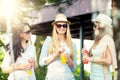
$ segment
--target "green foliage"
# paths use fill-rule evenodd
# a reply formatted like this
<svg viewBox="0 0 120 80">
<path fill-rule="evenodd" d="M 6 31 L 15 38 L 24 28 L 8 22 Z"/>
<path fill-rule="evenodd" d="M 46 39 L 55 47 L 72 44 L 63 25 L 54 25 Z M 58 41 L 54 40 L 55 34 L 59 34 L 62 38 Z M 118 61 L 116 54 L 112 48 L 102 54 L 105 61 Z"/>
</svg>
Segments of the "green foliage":
<svg viewBox="0 0 120 80">
<path fill-rule="evenodd" d="M 4 54 L 2 48 L 0 48 L 0 64 L 1 64 L 4 57 Z"/>
<path fill-rule="evenodd" d="M 80 65 L 77 65 L 76 69 L 73 73 L 75 77 L 75 80 L 79 80 L 80 75 L 79 77 L 80 71 Z"/>
<path fill-rule="evenodd" d="M 80 65 L 77 65 L 76 69 L 73 73 L 75 77 L 75 80 L 79 80 L 80 78 Z M 89 77 L 90 73 L 85 70 L 84 71 L 84 79 L 82 80 L 90 80 Z"/>
<path fill-rule="evenodd" d="M 47 67 L 48 66 L 40 67 L 40 65 L 35 73 L 36 75 L 36 80 L 45 80 L 46 73 Z"/>
<path fill-rule="evenodd" d="M 70 5 L 72 4 L 72 0 L 32 0 L 32 2 L 35 8 L 40 8 L 40 7 L 45 5 L 48 4 L 54 4 L 52 5 L 57 6 L 63 2 L 65 2 Z"/>
<path fill-rule="evenodd" d="M 38 66 L 36 72 L 35 70 L 36 78 L 38 80 L 44 80 L 46 75 L 46 69 L 47 71 L 46 66 L 42 67 L 39 65 L 39 58 L 41 49 L 44 41 L 46 37 L 44 36 L 37 36 L 35 44 L 37 57 L 37 62 Z"/>
<path fill-rule="evenodd" d="M 48 1 L 50 3 L 59 3 L 64 0 L 45 0 Z"/>
<path fill-rule="evenodd" d="M 79 76 L 80 70 L 80 65 L 77 65 L 77 66 L 74 72 L 73 71 L 74 76 Z"/>
<path fill-rule="evenodd" d="M 8 74 L 2 72 L 1 67 L 0 68 L 0 80 L 7 80 Z M 4 53 L 2 47 L 0 47 L 0 66 L 2 63 L 2 61 L 4 57 Z"/>
<path fill-rule="evenodd" d="M 45 4 L 45 0 L 34 0 L 32 1 L 35 7 L 41 6 Z"/>
<path fill-rule="evenodd" d="M 1 38 L 0 40 L 0 46 L 1 48 L 4 44 Z"/>
<path fill-rule="evenodd" d="M 2 39 L 0 37 L 0 66 L 4 56 L 3 48 L 4 44 Z"/>
<path fill-rule="evenodd" d="M 37 36 L 36 39 L 35 44 L 37 57 L 37 61 L 39 58 L 39 57 L 41 49 L 42 46 L 45 38 L 45 36 Z"/>
<path fill-rule="evenodd" d="M 1 67 L 0 69 L 0 80 L 7 80 L 8 76 L 8 74 L 4 73 L 2 73 Z"/>
</svg>

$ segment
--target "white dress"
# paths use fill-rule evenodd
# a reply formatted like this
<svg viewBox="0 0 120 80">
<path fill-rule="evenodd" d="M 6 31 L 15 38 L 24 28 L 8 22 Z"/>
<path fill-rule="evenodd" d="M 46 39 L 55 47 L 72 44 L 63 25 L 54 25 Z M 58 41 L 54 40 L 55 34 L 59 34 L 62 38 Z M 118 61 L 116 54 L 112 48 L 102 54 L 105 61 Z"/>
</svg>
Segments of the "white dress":
<svg viewBox="0 0 120 80">
<path fill-rule="evenodd" d="M 112 38 L 113 37 L 108 36 L 110 35 L 105 35 L 101 40 L 99 43 L 96 47 L 97 48 L 92 49 L 92 55 L 94 56 L 91 56 L 95 58 L 93 59 L 105 58 L 100 56 L 102 55 L 103 57 L 102 53 L 106 54 L 104 56 L 106 55 L 107 57 L 107 53 L 105 53 L 107 48 L 109 48 L 110 51 L 112 56 L 112 63 L 113 69 L 116 68 L 117 68 L 117 64 L 116 55 L 114 42 Z M 104 74 L 105 72 L 103 67 L 104 66 L 96 63 L 91 63 L 91 69 L 90 76 L 90 80 L 106 80 L 105 77 L 109 78 L 108 79 L 108 80 L 112 80 L 112 75 L 110 70 L 110 66 L 112 65 L 105 65 L 107 66 L 106 71 L 106 75 Z"/>
<path fill-rule="evenodd" d="M 9 72 L 8 80 L 36 80 L 34 69 L 34 67 L 32 67 L 31 72 L 32 70 L 32 74 L 30 75 L 28 74 L 28 70 L 17 70 L 10 73 Z M 21 57 L 18 57 L 18 58 L 14 64 L 15 65 L 16 64 L 27 63 L 28 62 L 28 58 L 30 58 L 31 57 L 35 59 L 36 62 L 36 51 L 34 46 L 32 45 L 30 46 L 28 46 L 24 52 L 25 53 L 21 53 Z M 1 67 L 13 66 L 11 65 L 13 65 L 12 60 L 12 59 L 9 53 L 5 53 L 5 56 L 2 63 Z"/>
<path fill-rule="evenodd" d="M 72 72 L 76 67 L 76 49 L 74 45 L 74 61 L 73 59 L 74 64 L 74 68 L 71 69 L 68 65 L 69 64 L 62 64 L 61 59 L 60 61 L 60 57 L 56 59 L 47 66 L 47 74 L 45 80 L 75 80 L 74 76 Z M 46 65 L 45 61 L 48 56 L 52 56 L 48 54 L 48 49 L 51 39 L 51 37 L 47 37 L 43 45 L 40 56 L 39 63 L 42 67 L 43 66 Z M 68 54 L 69 56 L 70 54 L 70 50 L 66 44 L 65 48 Z"/>
</svg>

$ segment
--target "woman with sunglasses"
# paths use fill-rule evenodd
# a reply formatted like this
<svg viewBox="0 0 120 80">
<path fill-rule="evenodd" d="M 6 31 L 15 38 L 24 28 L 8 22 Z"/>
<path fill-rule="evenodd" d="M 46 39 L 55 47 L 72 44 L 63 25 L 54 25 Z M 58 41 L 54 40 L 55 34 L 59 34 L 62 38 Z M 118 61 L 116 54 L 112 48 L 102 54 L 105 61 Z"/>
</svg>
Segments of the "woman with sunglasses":
<svg viewBox="0 0 120 80">
<path fill-rule="evenodd" d="M 45 80 L 75 80 L 74 75 L 72 73 L 76 67 L 76 47 L 74 43 L 73 43 L 71 39 L 70 28 L 69 29 L 70 22 L 68 21 L 67 20 L 66 16 L 63 14 L 58 14 L 55 19 L 56 20 L 52 23 L 53 27 L 53 30 L 52 37 L 47 37 L 43 45 L 40 56 L 39 60 L 39 64 L 42 66 L 48 65 L 47 66 L 47 74 Z"/>
<path fill-rule="evenodd" d="M 114 42 L 112 37 L 113 37 L 112 27 L 111 23 L 112 25 L 112 19 L 108 16 L 104 14 L 100 14 L 96 17 L 97 18 L 93 20 L 95 26 L 94 28 L 95 38 L 94 43 L 91 48 L 89 52 L 84 48 L 82 49 L 82 53 L 87 53 L 90 55 L 88 56 L 83 56 L 83 61 L 87 61 L 91 62 L 91 69 L 90 76 L 90 80 L 113 80 L 112 77 L 111 71 L 110 68 L 111 64 L 113 68 L 113 70 L 117 68 L 116 54 Z"/>
<path fill-rule="evenodd" d="M 13 29 L 12 30 L 12 44 L 13 42 L 12 46 L 11 46 L 10 45 L 10 43 L 5 46 L 5 54 L 1 67 L 3 72 L 8 73 L 9 73 L 8 80 L 36 80 L 35 74 L 34 71 L 36 59 L 36 51 L 34 45 L 31 44 L 30 41 L 31 34 L 30 27 L 27 23 L 23 23 L 23 24 L 14 25 Z M 11 51 L 11 48 L 9 48 L 12 47 L 13 51 L 12 49 Z"/>
</svg>

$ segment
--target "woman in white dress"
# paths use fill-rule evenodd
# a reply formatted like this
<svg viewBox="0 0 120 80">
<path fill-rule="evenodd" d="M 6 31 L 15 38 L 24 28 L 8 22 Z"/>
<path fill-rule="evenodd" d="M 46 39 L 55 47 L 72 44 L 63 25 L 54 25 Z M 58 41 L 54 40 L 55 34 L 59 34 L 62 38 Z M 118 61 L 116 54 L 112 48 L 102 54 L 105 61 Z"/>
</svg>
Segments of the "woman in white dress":
<svg viewBox="0 0 120 80">
<path fill-rule="evenodd" d="M 13 57 L 12 54 L 12 50 L 10 50 L 10 43 L 5 46 L 5 54 L 1 67 L 3 72 L 8 73 L 9 73 L 8 80 L 36 80 L 36 79 L 35 75 L 34 70 L 36 59 L 36 51 L 34 45 L 30 44 L 30 40 L 31 34 L 30 26 L 26 23 L 22 23 L 24 24 L 19 24 L 13 27 L 12 35 L 13 47 L 12 45 L 13 51 Z"/>
<path fill-rule="evenodd" d="M 87 53 L 90 55 L 88 56 L 83 56 L 83 61 L 87 61 L 91 62 L 91 69 L 90 76 L 90 80 L 113 80 L 112 77 L 112 75 L 110 69 L 111 64 L 113 68 L 113 70 L 117 68 L 116 54 L 114 42 L 112 37 L 113 37 L 112 27 L 111 23 L 112 25 L 112 19 L 108 16 L 104 14 L 100 14 L 94 19 L 93 23 L 94 21 L 95 28 L 94 26 L 95 39 L 94 43 L 91 48 L 89 52 L 84 48 L 82 49 L 82 53 Z"/>
<path fill-rule="evenodd" d="M 71 37 L 69 26 L 70 22 L 68 21 L 67 20 L 66 16 L 63 14 L 58 14 L 56 17 L 55 21 L 52 23 L 53 27 L 53 32 L 52 37 L 47 37 L 42 47 L 41 53 L 40 56 L 39 63 L 42 67 L 43 66 L 47 65 L 47 74 L 45 80 L 75 80 L 74 76 L 72 72 L 76 67 L 76 47 L 74 43 L 72 42 Z M 63 57 L 61 56 L 63 55 Z M 61 58 L 62 57 L 62 60 Z"/>
</svg>

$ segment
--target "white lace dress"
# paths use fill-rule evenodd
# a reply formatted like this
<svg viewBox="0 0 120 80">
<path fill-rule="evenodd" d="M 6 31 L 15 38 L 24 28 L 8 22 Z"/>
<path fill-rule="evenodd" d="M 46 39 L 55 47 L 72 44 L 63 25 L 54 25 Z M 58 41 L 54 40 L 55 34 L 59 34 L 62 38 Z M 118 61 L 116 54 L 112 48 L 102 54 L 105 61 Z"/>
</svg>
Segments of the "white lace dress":
<svg viewBox="0 0 120 80">
<path fill-rule="evenodd" d="M 8 80 L 36 80 L 35 74 L 34 71 L 34 67 L 32 67 L 31 72 L 32 70 L 32 74 L 30 75 L 28 74 L 28 70 L 17 70 L 13 72 L 9 73 Z M 22 56 L 18 58 L 16 62 L 15 61 L 14 65 L 23 63 L 27 63 L 28 62 L 28 58 L 33 57 L 35 60 L 36 62 L 36 54 L 35 47 L 33 46 L 28 46 L 23 54 L 22 52 L 21 54 Z M 12 60 L 12 59 L 9 53 L 5 53 L 5 56 L 2 63 L 1 67 L 12 66 L 13 65 Z"/>
</svg>

